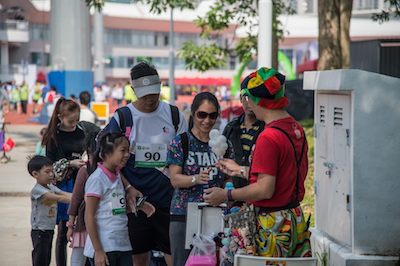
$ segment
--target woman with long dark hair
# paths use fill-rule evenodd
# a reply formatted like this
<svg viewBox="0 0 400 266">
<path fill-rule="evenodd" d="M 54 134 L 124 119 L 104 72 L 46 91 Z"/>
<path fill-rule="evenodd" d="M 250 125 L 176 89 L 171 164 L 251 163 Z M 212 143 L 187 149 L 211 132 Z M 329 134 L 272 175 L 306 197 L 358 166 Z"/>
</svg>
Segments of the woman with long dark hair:
<svg viewBox="0 0 400 266">
<path fill-rule="evenodd" d="M 79 168 L 86 163 L 81 158 L 84 151 L 85 132 L 78 124 L 80 113 L 80 107 L 75 101 L 66 99 L 62 97 L 57 101 L 46 132 L 43 137 L 42 145 L 46 147 L 46 156 L 54 162 L 54 169 L 57 187 L 64 191 L 72 192 L 75 178 Z M 69 219 L 67 212 L 68 204 L 58 203 L 57 208 L 57 222 L 58 228 L 56 244 L 56 262 L 57 266 L 62 266 L 66 265 L 66 254 L 67 236 L 66 238 L 67 228 L 66 223 Z"/>
<path fill-rule="evenodd" d="M 203 189 L 210 187 L 222 187 L 224 182 L 223 174 L 215 167 L 218 157 L 212 150 L 208 143 L 210 139 L 209 134 L 213 128 L 220 113 L 220 107 L 217 98 L 212 94 L 208 92 L 203 92 L 196 95 L 191 106 L 191 114 L 189 122 L 189 131 L 179 135 L 170 143 L 167 162 L 169 167 L 171 182 L 175 189 L 171 204 L 171 211 L 170 233 L 171 249 L 173 260 L 173 265 L 179 266 L 184 265 L 189 254 L 189 250 L 185 250 L 185 235 L 187 208 L 188 202 L 203 202 Z M 233 154 L 231 148 L 227 154 Z"/>
</svg>

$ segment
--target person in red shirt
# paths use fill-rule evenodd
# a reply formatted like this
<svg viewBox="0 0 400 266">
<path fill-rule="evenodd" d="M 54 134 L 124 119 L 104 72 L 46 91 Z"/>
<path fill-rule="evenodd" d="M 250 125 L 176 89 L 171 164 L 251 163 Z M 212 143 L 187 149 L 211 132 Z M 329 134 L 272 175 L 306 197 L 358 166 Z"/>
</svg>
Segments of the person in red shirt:
<svg viewBox="0 0 400 266">
<path fill-rule="evenodd" d="M 230 159 L 223 159 L 219 161 L 218 166 L 225 173 L 232 176 L 240 175 L 249 179 L 249 185 L 244 187 L 232 190 L 226 190 L 219 188 L 212 188 L 205 190 L 204 201 L 215 206 L 226 201 L 246 201 L 254 205 L 257 213 L 257 227 L 256 242 L 258 255 L 274 257 L 311 257 L 311 250 L 309 238 L 308 224 L 305 220 L 300 203 L 303 199 L 305 191 L 304 184 L 307 175 L 308 165 L 307 153 L 308 149 L 306 137 L 302 127 L 285 109 L 289 103 L 284 94 L 284 86 L 285 76 L 272 68 L 260 68 L 245 78 L 241 85 L 241 93 L 245 100 L 253 111 L 258 119 L 265 122 L 265 127 L 259 136 L 253 148 L 249 167 L 240 166 Z"/>
</svg>

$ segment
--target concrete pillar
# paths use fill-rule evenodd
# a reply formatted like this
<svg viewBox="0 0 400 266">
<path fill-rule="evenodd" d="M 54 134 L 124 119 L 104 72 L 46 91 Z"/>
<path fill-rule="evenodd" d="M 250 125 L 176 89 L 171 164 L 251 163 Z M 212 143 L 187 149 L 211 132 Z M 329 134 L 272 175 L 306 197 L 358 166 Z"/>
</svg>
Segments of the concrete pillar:
<svg viewBox="0 0 400 266">
<path fill-rule="evenodd" d="M 87 91 L 91 92 L 93 87 L 93 76 L 92 67 L 91 44 L 90 15 L 89 10 L 84 1 L 80 0 L 51 0 L 50 23 L 50 40 L 51 64 L 52 70 L 49 74 L 49 79 L 50 85 L 54 85 L 61 94 L 67 97 L 73 94 L 77 97 L 81 91 Z"/>
<path fill-rule="evenodd" d="M 54 70 L 76 70 L 80 71 L 85 70 L 91 70 L 91 42 L 90 19 L 90 15 L 89 10 L 84 1 L 80 0 L 51 0 L 50 36 L 51 52 L 51 64 Z"/>
<path fill-rule="evenodd" d="M 94 42 L 93 47 L 94 45 L 94 81 L 97 82 L 104 82 L 105 80 L 104 54 L 104 34 L 103 17 L 102 13 L 96 10 L 94 14 Z"/>
<path fill-rule="evenodd" d="M 6 42 L 2 42 L 1 45 L 1 73 L 5 75 L 9 74 L 8 73 L 9 65 L 9 56 L 8 43 Z"/>
</svg>

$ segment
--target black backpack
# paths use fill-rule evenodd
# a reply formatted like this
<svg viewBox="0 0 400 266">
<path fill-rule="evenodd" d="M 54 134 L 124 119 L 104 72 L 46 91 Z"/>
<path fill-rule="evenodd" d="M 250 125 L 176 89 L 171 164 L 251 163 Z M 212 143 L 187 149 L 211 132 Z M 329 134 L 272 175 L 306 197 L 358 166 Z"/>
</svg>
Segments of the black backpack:
<svg viewBox="0 0 400 266">
<path fill-rule="evenodd" d="M 126 133 L 130 133 L 131 128 L 133 127 L 133 123 L 132 114 L 128 106 L 123 106 L 125 107 L 118 108 L 116 111 L 118 115 L 120 123 L 119 122 L 120 128 L 122 133 L 129 135 Z M 179 130 L 180 117 L 178 108 L 175 106 L 170 104 L 171 114 L 172 121 L 174 126 L 175 132 L 175 133 Z"/>
<path fill-rule="evenodd" d="M 127 137 L 129 138 L 130 133 L 133 126 L 133 121 L 132 114 L 128 106 L 123 106 L 125 107 L 118 108 L 116 111 L 118 115 L 119 119 L 119 125 L 121 134 L 122 133 Z M 179 128 L 180 118 L 179 111 L 177 107 L 173 105 L 170 105 L 171 112 L 171 116 L 175 131 L 175 133 L 177 132 Z M 99 147 L 100 141 L 103 137 L 105 135 L 109 133 L 112 133 L 110 129 L 108 124 L 102 131 L 100 131 L 96 138 L 96 146 Z"/>
</svg>

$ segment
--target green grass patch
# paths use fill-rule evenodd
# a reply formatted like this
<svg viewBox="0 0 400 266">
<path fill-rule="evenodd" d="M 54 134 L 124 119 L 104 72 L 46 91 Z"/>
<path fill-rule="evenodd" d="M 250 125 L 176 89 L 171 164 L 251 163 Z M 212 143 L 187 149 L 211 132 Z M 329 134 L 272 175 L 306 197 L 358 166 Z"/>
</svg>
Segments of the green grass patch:
<svg viewBox="0 0 400 266">
<path fill-rule="evenodd" d="M 311 216 L 311 227 L 314 227 L 315 216 L 314 213 L 314 147 L 313 130 L 314 120 L 310 119 L 300 121 L 300 122 L 304 129 L 306 134 L 308 145 L 308 159 L 309 163 L 308 174 L 305 184 L 305 195 L 301 205 L 305 214 L 306 220 L 310 214 Z"/>
</svg>

